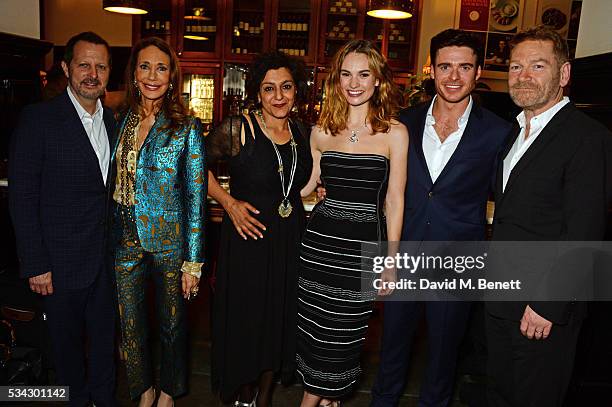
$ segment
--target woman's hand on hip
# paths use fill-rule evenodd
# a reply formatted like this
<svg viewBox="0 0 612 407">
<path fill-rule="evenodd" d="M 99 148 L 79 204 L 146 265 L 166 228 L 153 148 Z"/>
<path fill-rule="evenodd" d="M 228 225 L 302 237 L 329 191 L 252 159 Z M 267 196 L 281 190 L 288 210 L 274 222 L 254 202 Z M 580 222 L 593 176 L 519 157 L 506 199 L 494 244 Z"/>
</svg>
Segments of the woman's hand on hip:
<svg viewBox="0 0 612 407">
<path fill-rule="evenodd" d="M 232 221 L 239 235 L 245 240 L 247 240 L 247 235 L 256 240 L 263 237 L 262 231 L 266 231 L 266 227 L 250 214 L 259 214 L 259 211 L 248 202 L 232 199 L 224 208 Z"/>
</svg>

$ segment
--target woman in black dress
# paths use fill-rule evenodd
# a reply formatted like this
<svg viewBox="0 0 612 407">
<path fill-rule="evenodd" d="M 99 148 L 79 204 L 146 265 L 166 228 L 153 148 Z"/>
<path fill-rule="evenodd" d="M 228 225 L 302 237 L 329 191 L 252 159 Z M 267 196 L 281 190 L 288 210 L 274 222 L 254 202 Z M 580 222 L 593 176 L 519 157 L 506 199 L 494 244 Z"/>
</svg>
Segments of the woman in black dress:
<svg viewBox="0 0 612 407">
<path fill-rule="evenodd" d="M 299 244 L 304 226 L 304 212 L 299 190 L 306 184 L 311 171 L 312 161 L 306 137 L 299 123 L 289 118 L 290 112 L 305 89 L 305 76 L 300 62 L 277 52 L 259 56 L 250 67 L 251 77 L 247 84 L 248 95 L 258 104 L 259 109 L 239 118 L 226 120 L 207 142 L 209 163 L 224 157 L 228 159 L 231 196 L 221 188 L 209 172 L 209 194 L 223 206 L 226 212 L 222 225 L 213 310 L 212 384 L 223 400 L 235 398 L 234 406 L 268 406 L 271 398 L 271 387 L 274 375 L 280 373 L 282 379 L 292 378 L 295 369 L 296 289 Z"/>
<path fill-rule="evenodd" d="M 303 407 L 332 406 L 352 392 L 360 375 L 360 357 L 374 300 L 377 294 L 388 295 L 390 290 L 375 291 L 371 282 L 374 276 L 361 270 L 382 249 L 381 242 L 399 242 L 401 232 L 407 167 L 408 132 L 405 126 L 396 120 L 401 97 L 386 61 L 368 40 L 355 40 L 347 43 L 334 57 L 326 86 L 326 97 L 317 126 L 311 132 L 310 143 L 313 160 L 313 173 L 302 193 L 307 194 L 322 180 L 327 196 L 313 211 L 302 241 L 298 285 L 298 309 L 297 368 L 304 385 Z M 382 275 L 382 281 L 395 280 L 394 270 L 386 270 Z"/>
</svg>

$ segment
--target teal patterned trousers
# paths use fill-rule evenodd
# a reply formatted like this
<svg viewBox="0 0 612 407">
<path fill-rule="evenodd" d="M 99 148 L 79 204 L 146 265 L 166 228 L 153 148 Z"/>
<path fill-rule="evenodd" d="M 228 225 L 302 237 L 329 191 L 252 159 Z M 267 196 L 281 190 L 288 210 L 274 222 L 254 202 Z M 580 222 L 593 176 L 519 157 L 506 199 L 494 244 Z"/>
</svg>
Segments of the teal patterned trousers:
<svg viewBox="0 0 612 407">
<path fill-rule="evenodd" d="M 182 250 L 178 249 L 159 252 L 146 252 L 140 244 L 133 215 L 133 208 L 119 206 L 115 214 L 115 225 L 119 225 L 121 229 L 120 243 L 115 251 L 115 268 L 122 339 L 122 356 L 125 361 L 131 399 L 136 399 L 153 384 L 153 371 L 151 350 L 149 344 L 148 310 L 152 309 L 146 302 L 146 291 L 149 277 L 153 280 L 155 288 L 155 300 L 156 320 L 159 325 L 159 334 L 161 346 L 160 361 L 160 389 L 171 396 L 176 397 L 186 393 L 187 371 L 187 348 L 185 303 L 182 296 L 181 281 Z"/>
</svg>

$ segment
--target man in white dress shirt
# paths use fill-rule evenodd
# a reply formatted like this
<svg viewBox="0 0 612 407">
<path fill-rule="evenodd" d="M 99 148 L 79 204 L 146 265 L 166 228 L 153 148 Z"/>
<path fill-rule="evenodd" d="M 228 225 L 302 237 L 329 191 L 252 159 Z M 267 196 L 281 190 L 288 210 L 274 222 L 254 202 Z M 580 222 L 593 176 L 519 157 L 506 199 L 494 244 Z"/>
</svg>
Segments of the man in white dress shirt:
<svg viewBox="0 0 612 407">
<path fill-rule="evenodd" d="M 536 27 L 517 34 L 512 41 L 508 81 L 510 94 L 515 104 L 524 110 L 517 117 L 517 126 L 501 156 L 495 191 L 495 212 L 493 240 L 538 242 L 545 241 L 602 241 L 605 231 L 607 210 L 606 195 L 607 190 L 605 148 L 606 140 L 612 136 L 608 130 L 578 110 L 563 94 L 564 87 L 569 83 L 571 67 L 569 61 L 567 43 L 554 31 L 544 27 Z M 585 304 L 570 300 L 550 302 L 535 298 L 529 301 L 513 302 L 488 302 L 486 321 L 488 349 L 488 369 L 490 381 L 488 400 L 490 407 L 547 407 L 562 406 L 571 376 L 578 334 L 586 311 Z M 579 262 L 580 266 L 571 273 L 578 276 L 589 269 L 587 262 Z M 573 285 L 556 274 L 555 284 Z M 536 269 L 529 272 L 542 273 L 549 271 Z"/>
<path fill-rule="evenodd" d="M 483 49 L 479 39 L 468 33 L 450 29 L 437 34 L 431 41 L 432 77 L 435 83 L 436 95 L 432 101 L 401 111 L 400 120 L 409 128 L 410 142 L 402 240 L 415 242 L 432 241 L 464 241 L 485 240 L 486 204 L 491 188 L 498 155 L 511 129 L 511 125 L 478 104 L 471 95 L 480 76 L 483 57 Z M 446 407 L 451 403 L 458 349 L 466 329 L 471 303 L 458 301 L 432 301 L 424 302 L 392 300 L 384 304 L 384 324 L 379 371 L 372 392 L 373 396 L 372 407 L 386 407 L 397 406 L 405 385 L 412 340 L 424 310 L 427 325 L 428 359 L 418 402 L 419 407 Z"/>
<path fill-rule="evenodd" d="M 115 311 L 111 272 L 106 262 L 107 252 L 106 204 L 110 154 L 110 137 L 114 137 L 116 125 L 112 113 L 103 107 L 100 100 L 108 82 L 111 65 L 110 48 L 106 41 L 94 33 L 86 31 L 71 38 L 67 44 L 62 66 L 69 83 L 65 92 L 46 102 L 25 107 L 13 136 L 9 164 L 9 204 L 16 235 L 21 277 L 27 278 L 31 289 L 43 297 L 58 385 L 70 386 L 70 406 L 85 406 L 93 402 L 97 407 L 117 405 L 114 397 L 115 377 L 114 352 Z"/>
</svg>

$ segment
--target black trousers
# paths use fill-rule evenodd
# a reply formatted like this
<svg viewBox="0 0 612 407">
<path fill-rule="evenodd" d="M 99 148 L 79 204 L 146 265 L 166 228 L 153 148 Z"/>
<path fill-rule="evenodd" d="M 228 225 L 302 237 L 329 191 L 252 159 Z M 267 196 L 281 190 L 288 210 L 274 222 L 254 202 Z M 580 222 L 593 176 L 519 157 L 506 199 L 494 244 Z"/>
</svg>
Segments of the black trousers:
<svg viewBox="0 0 612 407">
<path fill-rule="evenodd" d="M 487 391 L 488 407 L 562 407 L 572 373 L 577 340 L 582 322 L 581 318 L 571 317 L 567 325 L 554 325 L 548 338 L 544 340 L 528 339 L 521 334 L 519 321 L 500 319 L 486 313 L 486 327 L 488 350 L 488 359 L 487 368 L 490 384 Z"/>
<path fill-rule="evenodd" d="M 54 294 L 44 297 L 44 304 L 51 341 L 52 350 L 58 385 L 66 385 L 70 387 L 70 406 L 88 406 L 92 401 L 97 407 L 116 406 L 115 391 L 115 356 L 114 352 L 115 336 L 115 299 L 109 275 L 104 269 L 98 275 L 95 281 L 88 287 L 82 289 L 66 290 L 54 287 Z"/>
</svg>

